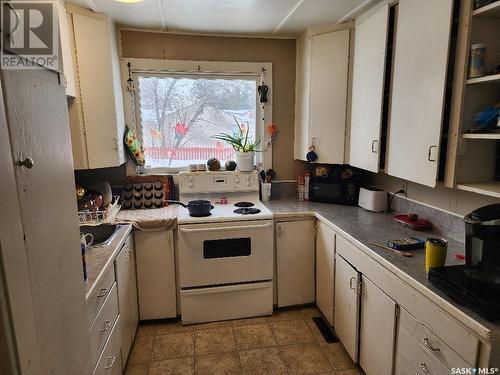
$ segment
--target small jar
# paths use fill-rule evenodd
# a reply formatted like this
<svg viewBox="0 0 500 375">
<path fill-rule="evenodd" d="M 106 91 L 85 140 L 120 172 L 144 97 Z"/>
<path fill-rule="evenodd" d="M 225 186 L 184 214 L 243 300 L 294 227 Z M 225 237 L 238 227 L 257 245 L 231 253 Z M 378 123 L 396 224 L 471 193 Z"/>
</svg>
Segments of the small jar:
<svg viewBox="0 0 500 375">
<path fill-rule="evenodd" d="M 481 43 L 479 44 L 473 44 L 470 49 L 469 60 L 469 65 L 468 78 L 476 78 L 480 77 L 484 75 L 484 65 L 486 48 L 485 44 Z"/>
</svg>

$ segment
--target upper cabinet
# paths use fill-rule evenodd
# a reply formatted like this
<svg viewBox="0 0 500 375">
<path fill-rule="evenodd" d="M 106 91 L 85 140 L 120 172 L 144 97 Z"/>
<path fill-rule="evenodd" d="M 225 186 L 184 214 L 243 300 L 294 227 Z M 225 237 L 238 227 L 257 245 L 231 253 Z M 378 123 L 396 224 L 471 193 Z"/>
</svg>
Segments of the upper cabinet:
<svg viewBox="0 0 500 375">
<path fill-rule="evenodd" d="M 500 103 L 500 75 L 495 68 L 500 61 L 500 0 L 477 9 L 473 9 L 474 0 L 463 0 L 460 4 L 460 14 L 459 18 L 452 98 L 451 103 L 450 125 L 445 176 L 445 186 L 487 195 L 500 198 L 500 163 L 498 140 L 500 140 L 500 133 L 494 130 L 486 131 L 478 131 L 474 118 L 476 114 Z M 485 48 L 483 67 L 481 74 L 469 74 L 469 57 L 472 45 L 482 44 Z"/>
<path fill-rule="evenodd" d="M 105 15 L 72 5 L 67 5 L 69 27 L 73 61 L 76 74 L 76 95 L 69 108 L 73 153 L 75 169 L 91 169 L 118 166 L 126 161 L 122 139 L 124 134 L 125 125 L 116 32 L 113 24 Z"/>
<path fill-rule="evenodd" d="M 66 95 L 70 97 L 75 97 L 76 95 L 75 73 L 72 58 L 72 53 L 70 37 L 70 33 L 67 14 L 63 0 L 57 0 L 55 4 L 58 14 L 58 21 L 60 38 L 61 56 L 60 62 L 63 64 L 60 68 L 64 75 L 64 82 L 66 90 Z"/>
<path fill-rule="evenodd" d="M 383 4 L 382 6 L 356 19 L 355 32 L 353 71 L 351 117 L 350 147 L 349 163 L 353 166 L 378 173 L 381 138 L 382 117 L 384 96 L 384 83 L 386 68 L 386 57 L 388 33 L 389 11 L 389 4 Z"/>
<path fill-rule="evenodd" d="M 345 139 L 347 116 L 350 38 L 349 26 L 334 27 L 335 30 L 321 29 L 308 30 L 297 42 L 296 111 L 294 157 L 299 160 L 306 160 L 305 158 L 310 146 L 314 145 L 319 159 L 315 162 L 336 164 L 344 163 L 345 155 Z"/>
<path fill-rule="evenodd" d="M 395 44 L 389 122 L 389 135 L 387 153 L 387 174 L 433 187 L 436 185 L 443 115 L 453 8 L 453 0 L 400 0 L 395 35 L 396 40 Z"/>
</svg>

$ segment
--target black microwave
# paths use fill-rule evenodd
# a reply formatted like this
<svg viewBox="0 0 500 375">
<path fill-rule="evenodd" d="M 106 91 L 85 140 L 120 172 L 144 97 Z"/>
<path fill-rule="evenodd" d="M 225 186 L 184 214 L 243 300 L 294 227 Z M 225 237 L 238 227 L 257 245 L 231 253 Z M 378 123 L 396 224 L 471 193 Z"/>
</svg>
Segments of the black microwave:
<svg viewBox="0 0 500 375">
<path fill-rule="evenodd" d="M 361 184 L 361 180 L 359 176 L 355 175 L 348 178 L 344 178 L 337 176 L 322 176 L 318 177 L 312 174 L 310 178 L 309 191 L 309 197 L 310 201 L 329 203 L 355 206 L 358 205 L 359 193 Z"/>
</svg>

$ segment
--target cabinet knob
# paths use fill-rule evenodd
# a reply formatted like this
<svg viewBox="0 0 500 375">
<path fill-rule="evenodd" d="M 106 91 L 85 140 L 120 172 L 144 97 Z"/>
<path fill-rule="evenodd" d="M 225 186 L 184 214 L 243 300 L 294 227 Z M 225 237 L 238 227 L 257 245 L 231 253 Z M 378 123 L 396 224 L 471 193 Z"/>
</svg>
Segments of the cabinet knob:
<svg viewBox="0 0 500 375">
<path fill-rule="evenodd" d="M 375 144 L 378 144 L 378 140 L 373 140 L 371 144 L 371 149 L 372 153 L 378 153 L 378 151 L 376 147 L 375 148 Z"/>
<path fill-rule="evenodd" d="M 15 163 L 19 166 L 23 166 L 29 169 L 31 169 L 34 165 L 34 161 L 32 158 L 26 157 L 28 158 L 22 158 L 20 155 Z"/>
</svg>

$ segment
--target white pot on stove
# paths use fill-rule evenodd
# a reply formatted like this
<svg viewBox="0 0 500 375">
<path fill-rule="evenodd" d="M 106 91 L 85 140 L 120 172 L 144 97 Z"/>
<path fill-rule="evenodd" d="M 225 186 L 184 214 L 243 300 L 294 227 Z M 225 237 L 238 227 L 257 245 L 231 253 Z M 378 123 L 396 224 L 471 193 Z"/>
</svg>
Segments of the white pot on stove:
<svg viewBox="0 0 500 375">
<path fill-rule="evenodd" d="M 236 157 L 237 169 L 240 171 L 244 172 L 248 172 L 253 171 L 254 167 L 255 152 L 251 151 L 253 152 L 236 152 Z"/>
</svg>

